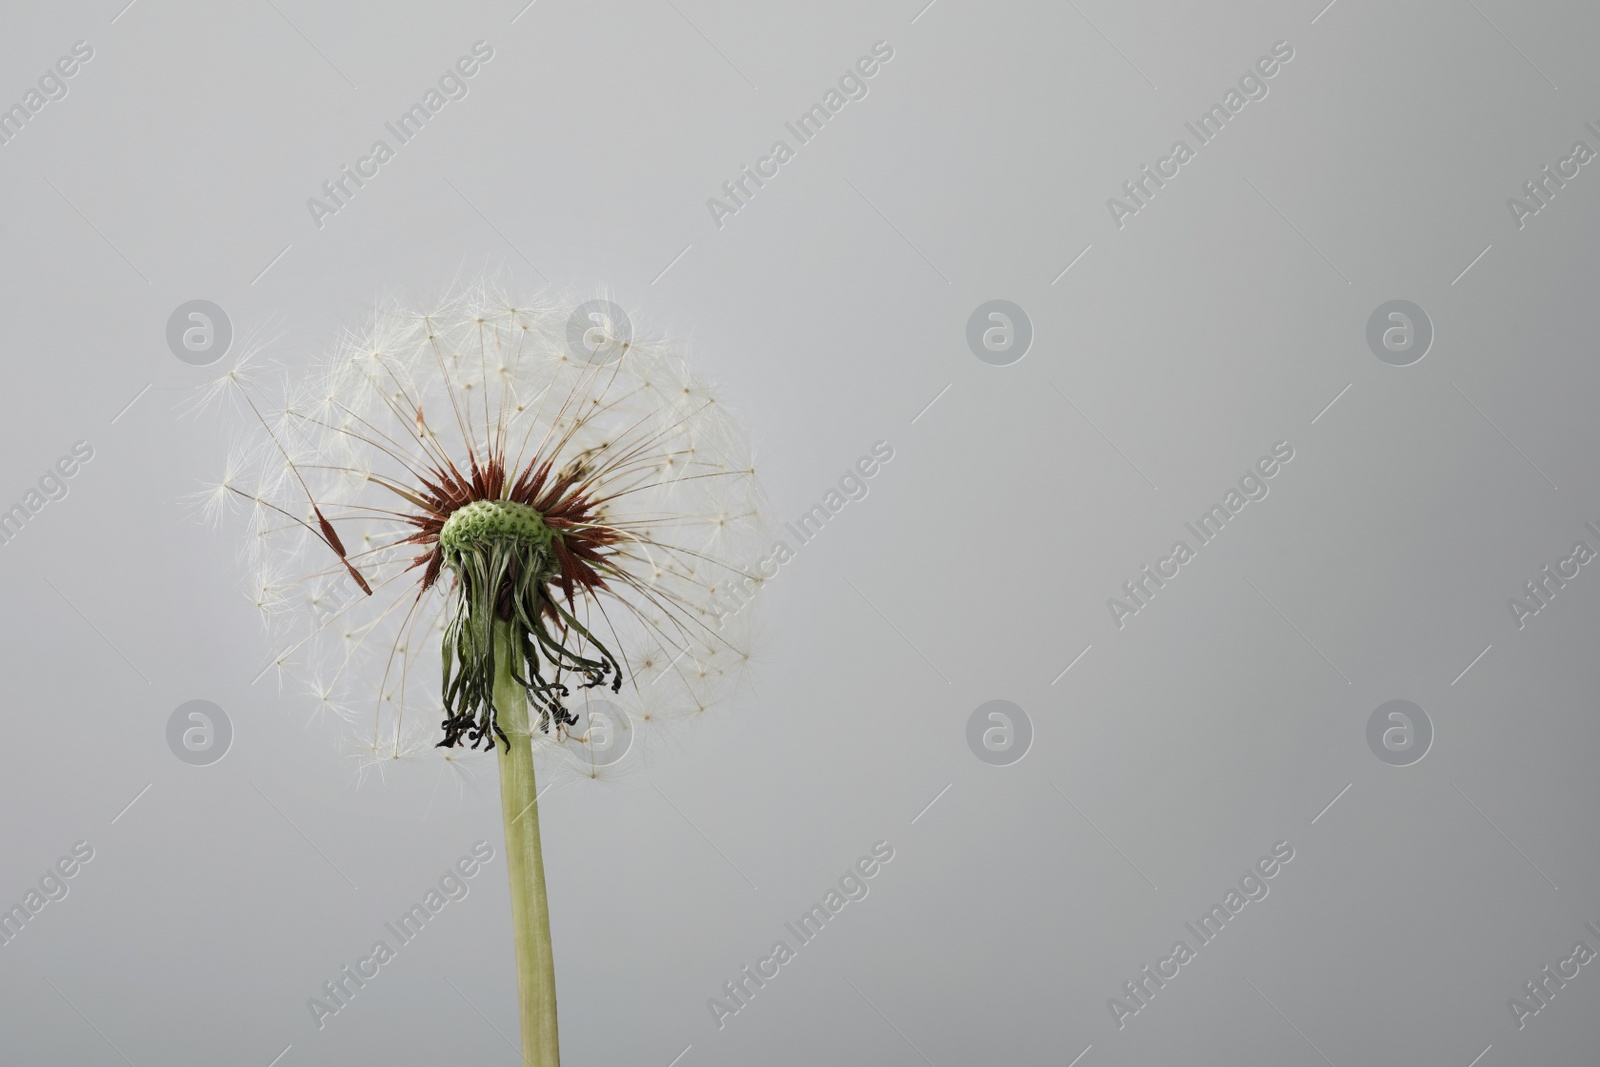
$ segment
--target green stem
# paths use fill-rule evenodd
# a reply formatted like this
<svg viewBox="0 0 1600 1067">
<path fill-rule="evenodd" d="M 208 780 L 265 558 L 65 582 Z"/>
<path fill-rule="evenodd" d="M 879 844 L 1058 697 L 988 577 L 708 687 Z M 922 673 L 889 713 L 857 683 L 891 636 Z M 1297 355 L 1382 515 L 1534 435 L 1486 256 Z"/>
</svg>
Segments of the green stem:
<svg viewBox="0 0 1600 1067">
<path fill-rule="evenodd" d="M 510 622 L 494 621 L 495 669 L 493 696 L 497 719 L 509 742 L 509 749 L 498 745 L 504 825 L 519 986 L 523 1067 L 559 1067 L 555 978 L 547 898 L 536 799 L 537 793 L 531 744 L 527 692 L 512 676 L 513 657 L 519 653 Z"/>
</svg>

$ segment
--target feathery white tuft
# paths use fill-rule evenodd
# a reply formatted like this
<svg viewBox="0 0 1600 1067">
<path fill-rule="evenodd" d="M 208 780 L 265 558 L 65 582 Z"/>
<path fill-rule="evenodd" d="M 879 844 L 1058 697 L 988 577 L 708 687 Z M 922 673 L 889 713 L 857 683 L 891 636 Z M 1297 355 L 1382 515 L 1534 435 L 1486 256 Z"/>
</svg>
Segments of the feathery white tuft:
<svg viewBox="0 0 1600 1067">
<path fill-rule="evenodd" d="M 618 653 L 623 676 L 621 692 L 602 695 L 622 708 L 634 727 L 694 717 L 713 704 L 748 658 L 743 639 L 754 612 L 742 609 L 762 583 L 755 564 L 769 540 L 748 437 L 707 385 L 691 374 L 679 346 L 658 338 L 605 334 L 616 357 L 600 363 L 568 344 L 568 320 L 581 301 L 514 297 L 480 283 L 422 312 L 391 304 L 380 306 L 365 330 L 345 336 L 317 372 L 268 398 L 258 367 L 225 375 L 219 385 L 256 429 L 250 454 L 231 452 L 223 479 L 202 499 L 205 514 L 215 518 L 230 500 L 245 510 L 246 556 L 255 568 L 247 593 L 268 618 L 274 664 L 303 688 L 309 706 L 348 725 L 356 753 L 366 768 L 432 755 L 458 761 L 465 753 L 433 747 L 441 739 L 441 640 L 453 577 L 447 569 L 424 590 L 427 549 L 414 538 L 429 473 L 448 460 L 463 474 L 499 447 L 513 478 L 532 460 L 592 473 L 595 525 L 616 534 L 602 589 L 581 589 L 573 614 Z M 542 762 L 594 777 L 616 773 L 580 731 L 559 728 L 535 739 Z M 324 517 L 345 551 L 343 560 L 323 532 Z M 573 687 L 572 705 L 578 711 L 592 692 Z M 373 589 L 364 595 L 350 567 Z"/>
</svg>

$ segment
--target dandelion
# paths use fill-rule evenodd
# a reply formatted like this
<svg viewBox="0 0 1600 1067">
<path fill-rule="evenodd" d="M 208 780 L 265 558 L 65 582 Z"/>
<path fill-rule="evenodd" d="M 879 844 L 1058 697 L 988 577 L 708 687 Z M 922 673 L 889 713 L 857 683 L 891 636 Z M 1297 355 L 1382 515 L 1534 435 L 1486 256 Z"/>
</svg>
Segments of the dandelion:
<svg viewBox="0 0 1600 1067">
<path fill-rule="evenodd" d="M 526 1063 L 558 1063 L 555 988 L 534 769 L 594 774 L 633 724 L 695 714 L 707 708 L 745 659 L 742 607 L 760 583 L 754 564 L 764 543 L 759 494 L 748 444 L 737 424 L 667 342 L 636 339 L 626 318 L 607 302 L 520 301 L 480 284 L 427 311 L 380 306 L 366 329 L 343 338 L 332 360 L 270 402 L 254 376 L 229 374 L 225 390 L 258 431 L 253 452 L 231 454 L 224 479 L 204 498 L 208 514 L 232 501 L 248 520 L 245 557 L 255 568 L 247 593 L 270 618 L 276 669 L 304 680 L 310 703 L 352 729 L 363 765 L 376 768 L 433 751 L 453 762 L 471 750 L 498 752 Z"/>
</svg>

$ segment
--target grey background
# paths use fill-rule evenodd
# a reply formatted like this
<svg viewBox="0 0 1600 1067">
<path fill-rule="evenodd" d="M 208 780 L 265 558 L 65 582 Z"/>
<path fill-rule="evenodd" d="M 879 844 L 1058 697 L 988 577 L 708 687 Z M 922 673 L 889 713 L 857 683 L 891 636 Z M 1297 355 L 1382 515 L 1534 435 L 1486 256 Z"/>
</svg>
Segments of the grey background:
<svg viewBox="0 0 1600 1067">
<path fill-rule="evenodd" d="M 1593 6 L 1501 0 L 1185 4 L 600 2 L 214 5 L 119 1 L 6 10 L 0 100 L 14 101 L 79 38 L 96 56 L 0 155 L 5 345 L 0 504 L 9 508 L 80 438 L 96 456 L 0 555 L 5 614 L 0 899 L 10 904 L 79 839 L 97 856 L 0 956 L 0 1060 L 20 1064 L 516 1063 L 514 978 L 493 763 L 399 765 L 361 783 L 308 702 L 256 677 L 270 657 L 234 555 L 239 533 L 198 524 L 184 499 L 221 468 L 226 423 L 180 415 L 187 398 L 220 369 L 186 367 L 164 345 L 166 317 L 184 300 L 212 299 L 285 366 L 305 366 L 382 294 L 427 296 L 484 269 L 615 296 L 695 342 L 696 363 L 755 424 L 778 517 L 797 518 L 880 438 L 896 457 L 764 593 L 765 638 L 741 696 L 619 780 L 551 791 L 542 804 L 566 1056 L 571 1064 L 980 1063 L 1564 1064 L 1592 1058 L 1600 981 L 1589 966 L 1519 1033 L 1505 1002 L 1600 920 L 1593 646 L 1600 601 L 1590 567 L 1520 631 L 1505 602 L 1600 519 L 1593 324 L 1600 175 L 1592 164 L 1519 232 L 1504 202 L 1600 119 Z M 705 1004 L 879 839 L 897 850 L 870 889 L 719 1032 Z M 480 838 L 498 859 L 320 1032 L 305 1003 Z M 1119 231 L 1104 204 L 1279 39 L 1296 55 L 1217 140 Z M 1104 603 L 1280 439 L 1294 462 L 1121 631 Z M 304 204 L 480 38 L 496 55 L 425 131 L 319 231 Z M 1120 1031 L 1106 1004 L 1278 840 L 1297 850 L 1272 886 Z M 880 38 L 896 53 L 856 100 L 719 231 L 704 204 Z M 989 699 L 1014 700 L 1032 717 L 1033 749 L 1011 767 L 981 764 L 964 742 L 968 715 Z M 1035 342 L 1015 366 L 987 367 L 965 348 L 967 315 L 995 297 L 1027 309 Z M 1366 349 L 1368 313 L 1395 297 L 1418 302 L 1436 327 L 1427 358 L 1396 369 Z M 1436 738 L 1421 763 L 1388 767 L 1365 746 L 1371 710 L 1399 697 L 1427 710 Z M 191 698 L 225 707 L 236 735 L 225 760 L 188 767 L 166 748 L 167 717 Z"/>
</svg>

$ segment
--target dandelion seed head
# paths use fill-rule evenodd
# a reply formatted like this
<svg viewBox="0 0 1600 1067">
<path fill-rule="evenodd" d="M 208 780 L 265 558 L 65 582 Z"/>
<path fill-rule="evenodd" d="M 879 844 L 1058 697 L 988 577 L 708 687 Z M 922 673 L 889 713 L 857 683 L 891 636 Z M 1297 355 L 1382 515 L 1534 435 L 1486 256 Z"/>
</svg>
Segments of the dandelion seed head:
<svg viewBox="0 0 1600 1067">
<path fill-rule="evenodd" d="M 570 347 L 567 322 L 582 301 L 514 296 L 480 283 L 419 309 L 381 304 L 366 327 L 340 337 L 330 357 L 305 379 L 284 383 L 272 398 L 257 376 L 239 374 L 227 383 L 259 430 L 256 446 L 230 452 L 222 478 L 206 491 L 201 510 L 214 520 L 238 505 L 255 574 L 248 593 L 267 618 L 283 669 L 302 678 L 317 712 L 349 724 L 361 772 L 426 755 L 462 760 L 461 744 L 493 745 L 499 728 L 482 683 L 497 654 L 482 624 L 507 625 L 526 642 L 510 649 L 518 680 L 530 693 L 530 731 L 540 759 L 601 778 L 617 773 L 611 765 L 582 757 L 593 739 L 576 732 L 586 700 L 603 695 L 634 721 L 654 723 L 702 715 L 749 657 L 741 642 L 750 599 L 760 587 L 758 560 L 772 542 L 745 430 L 687 366 L 681 344 L 599 323 L 606 361 Z"/>
</svg>

